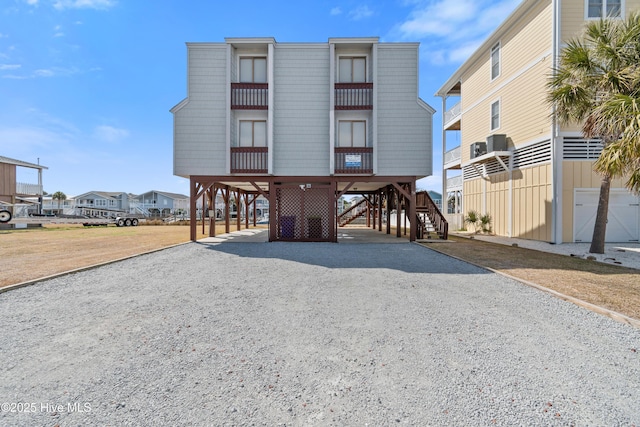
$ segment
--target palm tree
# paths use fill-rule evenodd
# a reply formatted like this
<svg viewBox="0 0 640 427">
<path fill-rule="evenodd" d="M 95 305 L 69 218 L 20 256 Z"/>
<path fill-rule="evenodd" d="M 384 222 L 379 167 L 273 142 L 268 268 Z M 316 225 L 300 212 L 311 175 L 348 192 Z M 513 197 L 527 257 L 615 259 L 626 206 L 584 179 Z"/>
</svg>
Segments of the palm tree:
<svg viewBox="0 0 640 427">
<path fill-rule="evenodd" d="M 56 191 L 52 196 L 52 200 L 58 200 L 58 211 L 60 211 L 60 207 L 61 201 L 63 201 L 67 199 L 67 198 L 66 194 L 60 191 Z"/>
<path fill-rule="evenodd" d="M 640 13 L 634 13 L 625 20 L 607 19 L 589 22 L 582 37 L 570 40 L 560 55 L 559 64 L 548 81 L 548 101 L 554 105 L 557 118 L 561 124 L 581 123 L 583 135 L 590 139 L 594 138 L 602 141 L 603 149 L 593 168 L 602 178 L 596 220 L 590 249 L 590 253 L 604 253 L 604 247 L 610 186 L 612 178 L 627 177 L 626 188 L 636 192 L 640 191 Z"/>
</svg>

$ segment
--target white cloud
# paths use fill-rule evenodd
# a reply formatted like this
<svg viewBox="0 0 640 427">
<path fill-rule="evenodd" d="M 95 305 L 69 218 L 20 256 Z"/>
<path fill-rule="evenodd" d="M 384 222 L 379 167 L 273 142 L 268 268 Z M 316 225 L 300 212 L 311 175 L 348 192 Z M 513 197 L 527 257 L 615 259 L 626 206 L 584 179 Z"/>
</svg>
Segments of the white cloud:
<svg viewBox="0 0 640 427">
<path fill-rule="evenodd" d="M 115 0 L 56 0 L 53 5 L 56 9 L 60 10 L 67 9 L 90 9 L 105 10 L 115 6 L 116 2 Z"/>
<path fill-rule="evenodd" d="M 116 128 L 111 126 L 106 125 L 102 125 L 96 127 L 94 131 L 94 137 L 99 140 L 111 143 L 114 143 L 126 138 L 129 136 L 129 131 L 125 129 Z"/>
<path fill-rule="evenodd" d="M 0 70 L 14 70 L 19 68 L 22 66 L 19 64 L 0 64 Z"/>
<path fill-rule="evenodd" d="M 330 13 L 333 17 L 334 16 L 342 14 L 342 9 L 339 7 L 335 7 L 331 9 Z"/>
<path fill-rule="evenodd" d="M 37 77 L 51 77 L 55 75 L 54 71 L 50 69 L 39 69 L 34 72 L 34 76 Z"/>
<path fill-rule="evenodd" d="M 39 0 L 26 0 L 26 2 L 28 5 L 32 5 L 33 6 L 38 5 Z"/>
<path fill-rule="evenodd" d="M 349 12 L 349 17 L 353 20 L 359 20 L 367 18 L 373 15 L 373 12 L 368 6 L 364 5 L 360 6 L 353 10 Z"/>
<path fill-rule="evenodd" d="M 411 12 L 407 20 L 401 23 L 398 27 L 400 38 L 405 39 L 425 38 L 424 42 L 429 48 L 431 62 L 435 64 L 452 63 L 459 63 L 466 59 L 481 43 L 515 8 L 521 0 L 438 0 L 425 3 L 416 3 L 415 9 Z"/>
</svg>

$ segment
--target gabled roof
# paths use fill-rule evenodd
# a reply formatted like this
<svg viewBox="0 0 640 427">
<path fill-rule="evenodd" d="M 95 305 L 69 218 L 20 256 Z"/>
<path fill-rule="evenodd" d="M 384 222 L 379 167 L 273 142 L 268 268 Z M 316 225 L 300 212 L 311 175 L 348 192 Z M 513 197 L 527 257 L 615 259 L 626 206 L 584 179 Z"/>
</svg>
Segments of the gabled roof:
<svg viewBox="0 0 640 427">
<path fill-rule="evenodd" d="M 89 191 L 89 192 L 78 195 L 74 197 L 76 198 L 80 198 L 92 194 L 108 199 L 115 199 L 122 195 L 123 194 L 128 194 L 125 192 L 114 192 L 94 191 Z"/>
<path fill-rule="evenodd" d="M 189 196 L 183 195 L 184 194 L 166 192 L 162 191 L 155 190 L 151 190 L 144 193 L 139 194 L 137 197 L 151 193 L 157 193 L 169 198 L 174 199 L 189 199 Z"/>
<path fill-rule="evenodd" d="M 6 157 L 2 156 L 0 156 L 0 163 L 11 164 L 18 166 L 26 167 L 31 168 L 43 170 L 41 169 L 48 169 L 48 167 L 42 165 L 36 164 L 31 163 Z"/>
</svg>

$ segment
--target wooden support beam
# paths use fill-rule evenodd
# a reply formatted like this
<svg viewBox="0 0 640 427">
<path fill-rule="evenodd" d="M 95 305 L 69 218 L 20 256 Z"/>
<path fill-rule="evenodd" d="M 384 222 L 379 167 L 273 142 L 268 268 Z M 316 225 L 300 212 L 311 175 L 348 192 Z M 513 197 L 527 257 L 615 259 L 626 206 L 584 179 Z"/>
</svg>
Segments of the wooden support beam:
<svg viewBox="0 0 640 427">
<path fill-rule="evenodd" d="M 409 201 L 409 207 L 410 229 L 410 236 L 409 238 L 410 242 L 414 242 L 416 240 L 418 223 L 417 222 L 416 199 L 416 184 L 415 180 L 410 183 L 410 188 L 411 198 Z"/>
<path fill-rule="evenodd" d="M 240 189 L 236 189 L 235 193 L 236 213 L 236 223 L 237 231 L 241 231 L 241 202 L 242 198 Z"/>
<path fill-rule="evenodd" d="M 223 193 L 223 198 L 225 205 L 225 233 L 230 233 L 230 211 L 229 207 L 230 197 L 230 188 L 227 184 L 224 188 Z"/>
</svg>

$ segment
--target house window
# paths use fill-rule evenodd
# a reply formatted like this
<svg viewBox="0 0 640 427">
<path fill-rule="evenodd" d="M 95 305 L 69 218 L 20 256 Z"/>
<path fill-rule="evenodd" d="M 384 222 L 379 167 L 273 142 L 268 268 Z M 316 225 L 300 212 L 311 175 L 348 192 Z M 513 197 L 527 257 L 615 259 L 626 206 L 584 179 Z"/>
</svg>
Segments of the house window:
<svg viewBox="0 0 640 427">
<path fill-rule="evenodd" d="M 500 126 L 500 101 L 495 101 L 495 102 L 491 104 L 491 129 L 492 131 L 498 129 Z"/>
<path fill-rule="evenodd" d="M 266 121 L 241 120 L 239 127 L 239 147 L 267 147 L 267 142 Z"/>
<path fill-rule="evenodd" d="M 242 57 L 240 60 L 240 83 L 267 83 L 267 59 L 264 57 Z"/>
<path fill-rule="evenodd" d="M 617 18 L 621 17 L 622 13 L 622 0 L 587 0 L 587 18 Z"/>
<path fill-rule="evenodd" d="M 339 60 L 339 83 L 366 83 L 366 57 L 341 57 Z"/>
<path fill-rule="evenodd" d="M 106 200 L 102 199 L 96 199 L 95 202 L 95 206 L 105 206 L 107 205 Z"/>
<path fill-rule="evenodd" d="M 338 147 L 366 147 L 366 121 L 339 121 Z"/>
<path fill-rule="evenodd" d="M 500 75 L 500 43 L 496 43 L 491 49 L 491 78 L 492 80 L 496 78 Z"/>
</svg>

